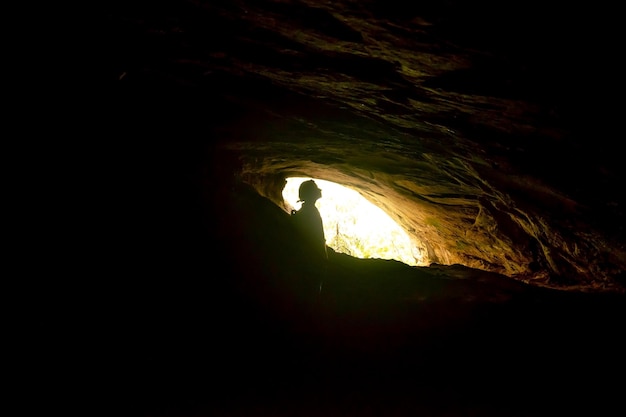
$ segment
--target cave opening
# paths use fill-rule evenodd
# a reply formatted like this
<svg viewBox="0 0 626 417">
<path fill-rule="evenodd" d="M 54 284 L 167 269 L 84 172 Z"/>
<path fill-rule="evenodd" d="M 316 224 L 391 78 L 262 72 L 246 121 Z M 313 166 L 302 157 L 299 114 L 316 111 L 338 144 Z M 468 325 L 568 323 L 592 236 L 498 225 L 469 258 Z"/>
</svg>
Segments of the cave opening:
<svg viewBox="0 0 626 417">
<path fill-rule="evenodd" d="M 383 210 L 369 201 L 356 190 L 331 181 L 308 177 L 288 177 L 282 191 L 282 195 L 286 206 L 290 210 L 299 210 L 301 206 L 298 195 L 299 186 L 303 181 L 314 180 L 322 191 L 322 197 L 315 202 L 323 221 L 326 244 L 336 252 L 363 259 L 373 258 L 395 260 L 411 266 L 429 266 L 430 261 L 422 243 L 415 240 Z"/>
</svg>

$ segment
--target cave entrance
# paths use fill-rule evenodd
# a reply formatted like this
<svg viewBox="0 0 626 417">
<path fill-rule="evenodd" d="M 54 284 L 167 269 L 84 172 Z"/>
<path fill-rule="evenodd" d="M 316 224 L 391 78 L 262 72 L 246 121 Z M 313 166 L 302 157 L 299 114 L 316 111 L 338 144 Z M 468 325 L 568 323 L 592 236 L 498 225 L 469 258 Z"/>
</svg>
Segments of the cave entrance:
<svg viewBox="0 0 626 417">
<path fill-rule="evenodd" d="M 298 191 L 300 184 L 304 181 L 313 179 L 322 191 L 322 198 L 317 200 L 316 204 L 323 221 L 327 246 L 331 247 L 334 251 L 363 259 L 372 258 L 396 260 L 412 266 L 421 266 L 428 265 L 427 259 L 404 230 L 388 215 L 384 211 L 367 200 L 361 194 L 354 190 L 333 182 L 307 177 L 292 177 L 286 179 L 286 184 L 282 192 L 283 199 L 287 205 L 296 210 L 300 209 L 301 203 L 298 203 Z"/>
</svg>

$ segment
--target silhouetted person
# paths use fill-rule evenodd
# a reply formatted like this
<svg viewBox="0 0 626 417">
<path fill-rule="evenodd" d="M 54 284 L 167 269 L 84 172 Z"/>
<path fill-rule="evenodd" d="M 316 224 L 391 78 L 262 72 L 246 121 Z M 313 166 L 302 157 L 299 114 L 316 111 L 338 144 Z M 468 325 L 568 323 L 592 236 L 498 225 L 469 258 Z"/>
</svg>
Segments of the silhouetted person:
<svg viewBox="0 0 626 417">
<path fill-rule="evenodd" d="M 316 265 L 319 265 L 319 270 L 310 271 L 312 282 L 308 284 L 313 287 L 313 290 L 318 296 L 321 291 L 324 277 L 326 273 L 328 256 L 322 219 L 318 210 L 315 205 L 316 201 L 322 197 L 321 191 L 313 180 L 309 180 L 301 183 L 299 190 L 299 202 L 303 202 L 300 210 L 292 212 L 295 224 L 306 244 L 309 254 Z"/>
</svg>

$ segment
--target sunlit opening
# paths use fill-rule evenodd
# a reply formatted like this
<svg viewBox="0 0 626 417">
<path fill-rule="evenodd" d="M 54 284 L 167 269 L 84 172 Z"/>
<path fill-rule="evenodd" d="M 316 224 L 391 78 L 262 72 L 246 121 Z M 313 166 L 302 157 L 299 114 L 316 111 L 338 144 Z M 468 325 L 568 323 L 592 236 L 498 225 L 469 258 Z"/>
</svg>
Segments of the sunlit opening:
<svg viewBox="0 0 626 417">
<path fill-rule="evenodd" d="M 323 221 L 327 246 L 338 252 L 364 259 L 368 258 L 393 259 L 414 266 L 422 266 L 427 264 L 424 254 L 413 242 L 406 232 L 382 210 L 371 203 L 356 191 L 332 182 L 317 179 L 313 179 L 322 191 L 322 197 L 315 202 Z M 312 178 L 293 177 L 288 179 L 282 194 L 286 204 L 299 211 L 302 203 L 298 203 L 298 190 L 301 183 Z"/>
</svg>

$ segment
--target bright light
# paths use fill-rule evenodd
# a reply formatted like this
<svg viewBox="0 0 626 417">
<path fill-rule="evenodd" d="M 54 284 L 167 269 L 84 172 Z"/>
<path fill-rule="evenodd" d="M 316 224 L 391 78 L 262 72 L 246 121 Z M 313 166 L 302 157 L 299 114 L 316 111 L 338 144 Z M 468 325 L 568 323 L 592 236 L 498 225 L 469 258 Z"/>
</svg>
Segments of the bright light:
<svg viewBox="0 0 626 417">
<path fill-rule="evenodd" d="M 394 259 L 412 266 L 427 264 L 422 253 L 415 245 L 405 231 L 383 211 L 371 203 L 356 191 L 332 182 L 317 179 L 313 179 L 322 191 L 322 198 L 315 202 L 324 223 L 324 229 L 327 245 L 337 252 L 360 258 Z M 302 182 L 312 178 L 288 178 L 282 194 L 286 203 L 297 211 L 302 204 L 297 202 L 298 198 L 298 188 Z"/>
</svg>

